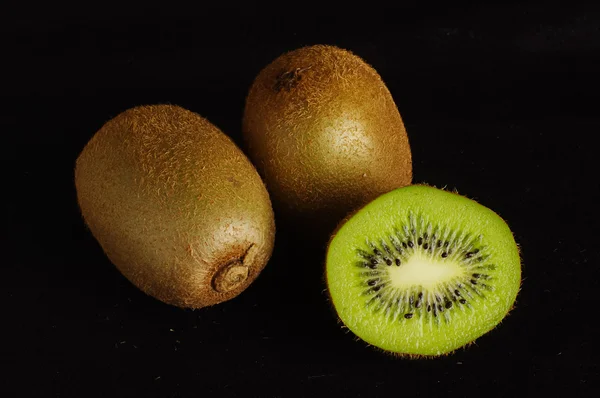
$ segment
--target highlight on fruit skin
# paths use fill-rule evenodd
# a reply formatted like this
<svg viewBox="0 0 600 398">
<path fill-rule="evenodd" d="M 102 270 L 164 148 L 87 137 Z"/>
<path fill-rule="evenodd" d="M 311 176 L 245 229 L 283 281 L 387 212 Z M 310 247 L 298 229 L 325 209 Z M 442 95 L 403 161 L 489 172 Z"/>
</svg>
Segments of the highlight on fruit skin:
<svg viewBox="0 0 600 398">
<path fill-rule="evenodd" d="M 129 109 L 110 120 L 91 138 L 77 159 L 75 169 L 75 182 L 79 207 L 86 224 L 112 263 L 136 286 L 148 294 L 166 303 L 185 308 L 199 308 L 220 303 L 236 297 L 254 281 L 269 260 L 273 249 L 275 231 L 274 216 L 267 190 L 255 168 L 233 141 L 208 121 L 194 112 L 172 105 L 148 105 Z"/>
<path fill-rule="evenodd" d="M 296 221 L 306 221 L 313 230 L 320 224 L 332 224 L 327 233 L 350 211 L 393 189 L 408 185 L 412 180 L 412 157 L 407 134 L 400 114 L 390 92 L 379 74 L 361 58 L 347 50 L 328 45 L 315 45 L 297 49 L 281 55 L 260 72 L 251 86 L 246 101 L 243 120 L 243 132 L 248 154 L 265 180 L 277 211 Z"/>
<path fill-rule="evenodd" d="M 340 224 L 330 240 L 326 257 L 326 282 L 331 302 L 341 322 L 360 339 L 386 352 L 405 357 L 433 357 L 447 354 L 468 345 L 497 326 L 513 307 L 521 284 L 521 264 L 519 250 L 512 233 L 504 220 L 490 209 L 463 196 L 425 185 L 411 185 L 382 195 L 348 217 Z"/>
</svg>

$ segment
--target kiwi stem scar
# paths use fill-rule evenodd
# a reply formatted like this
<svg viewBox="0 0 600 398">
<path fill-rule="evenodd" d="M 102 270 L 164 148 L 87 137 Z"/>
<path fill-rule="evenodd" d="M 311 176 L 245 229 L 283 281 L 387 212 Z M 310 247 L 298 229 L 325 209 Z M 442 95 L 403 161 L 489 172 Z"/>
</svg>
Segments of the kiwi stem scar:
<svg viewBox="0 0 600 398">
<path fill-rule="evenodd" d="M 284 89 L 289 92 L 298 82 L 302 77 L 302 73 L 312 68 L 312 64 L 310 66 L 302 68 L 299 67 L 282 73 L 278 76 L 274 88 L 274 90 L 278 92 Z"/>
<path fill-rule="evenodd" d="M 254 244 L 251 244 L 246 250 L 241 257 L 229 262 L 216 271 L 212 279 L 211 284 L 214 290 L 220 293 L 225 293 L 232 290 L 241 285 L 247 280 L 249 273 L 249 265 L 243 263 L 247 255 Z"/>
</svg>

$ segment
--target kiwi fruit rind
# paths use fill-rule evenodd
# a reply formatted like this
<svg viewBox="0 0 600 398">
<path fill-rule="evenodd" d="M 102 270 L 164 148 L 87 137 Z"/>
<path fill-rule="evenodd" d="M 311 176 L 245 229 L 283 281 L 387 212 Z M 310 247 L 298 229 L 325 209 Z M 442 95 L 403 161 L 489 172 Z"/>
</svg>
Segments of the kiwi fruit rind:
<svg viewBox="0 0 600 398">
<path fill-rule="evenodd" d="M 77 159 L 75 169 L 75 182 L 79 207 L 86 224 L 112 263 L 136 286 L 148 294 L 166 303 L 185 308 L 200 308 L 220 303 L 237 296 L 252 283 L 264 267 L 272 254 L 275 230 L 274 215 L 267 190 L 255 168 L 231 139 L 200 115 L 175 105 L 148 105 L 128 109 L 107 122 L 89 141 Z"/>
<path fill-rule="evenodd" d="M 262 175 L 278 213 L 288 219 L 307 223 L 312 231 L 321 226 L 328 227 L 327 234 L 331 233 L 336 224 L 350 211 L 393 189 L 408 185 L 412 180 L 412 157 L 408 138 L 403 121 L 390 92 L 375 69 L 350 51 L 329 45 L 314 45 L 293 50 L 278 57 L 262 70 L 255 79 L 247 96 L 243 118 L 243 134 L 248 155 Z"/>
<path fill-rule="evenodd" d="M 342 323 L 358 337 L 371 345 L 393 354 L 412 357 L 432 357 L 447 354 L 467 345 L 496 327 L 513 307 L 521 284 L 521 267 L 519 250 L 512 233 L 504 220 L 490 209 L 461 195 L 426 185 L 411 185 L 382 195 L 357 211 L 342 222 L 330 240 L 326 257 L 326 281 L 333 306 Z"/>
</svg>

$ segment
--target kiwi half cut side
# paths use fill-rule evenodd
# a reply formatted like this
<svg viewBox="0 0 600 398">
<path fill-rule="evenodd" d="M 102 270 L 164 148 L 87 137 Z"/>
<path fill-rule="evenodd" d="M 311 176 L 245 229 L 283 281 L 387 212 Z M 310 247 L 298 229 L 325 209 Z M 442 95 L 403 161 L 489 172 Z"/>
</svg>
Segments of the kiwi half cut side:
<svg viewBox="0 0 600 398">
<path fill-rule="evenodd" d="M 463 196 L 425 185 L 414 185 L 395 190 L 380 196 L 346 219 L 336 231 L 329 243 L 326 259 L 326 280 L 333 305 L 342 322 L 358 337 L 370 344 L 391 353 L 409 356 L 437 356 L 449 353 L 472 342 L 492 329 L 504 318 L 514 305 L 521 284 L 521 270 L 519 250 L 511 231 L 503 219 L 487 207 Z"/>
</svg>

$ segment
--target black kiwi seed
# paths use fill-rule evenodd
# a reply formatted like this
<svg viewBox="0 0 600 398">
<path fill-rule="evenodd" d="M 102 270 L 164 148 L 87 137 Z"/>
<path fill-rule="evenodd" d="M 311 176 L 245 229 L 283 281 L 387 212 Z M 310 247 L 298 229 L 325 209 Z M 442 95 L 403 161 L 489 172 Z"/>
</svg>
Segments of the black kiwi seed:
<svg viewBox="0 0 600 398">
<path fill-rule="evenodd" d="M 422 245 L 423 241 L 423 238 L 421 237 L 419 237 L 417 243 L 419 244 L 417 245 Z"/>
<path fill-rule="evenodd" d="M 404 242 L 402 242 L 402 246 L 405 248 L 407 248 L 407 244 Z"/>
<path fill-rule="evenodd" d="M 382 253 L 376 248 L 373 249 L 374 254 L 379 255 Z"/>
<path fill-rule="evenodd" d="M 428 305 L 427 308 L 427 312 L 430 312 L 431 310 L 431 305 Z"/>
<path fill-rule="evenodd" d="M 451 308 L 453 304 L 452 305 L 452 301 L 447 301 L 445 305 L 446 310 L 447 309 Z"/>
<path fill-rule="evenodd" d="M 366 283 L 370 286 L 374 286 L 377 282 L 377 280 L 372 280 L 374 279 L 370 280 Z"/>
<path fill-rule="evenodd" d="M 412 313 L 408 313 L 404 315 L 404 318 L 409 319 L 410 319 L 414 316 L 413 315 Z"/>
<path fill-rule="evenodd" d="M 429 244 L 428 243 L 424 243 L 423 247 L 424 249 L 428 249 L 429 248 Z"/>
<path fill-rule="evenodd" d="M 468 252 L 465 254 L 465 258 L 467 258 L 467 259 L 472 257 L 473 255 L 473 253 L 472 252 Z"/>
<path fill-rule="evenodd" d="M 423 298 L 423 294 L 421 291 L 418 295 L 418 298 L 421 299 Z"/>
<path fill-rule="evenodd" d="M 438 305 L 437 307 L 440 312 L 443 312 L 444 311 L 444 307 L 442 305 Z"/>
<path fill-rule="evenodd" d="M 481 274 L 475 273 L 471 275 L 475 278 L 480 278 L 481 276 Z"/>
<path fill-rule="evenodd" d="M 372 257 L 372 255 L 364 250 L 358 249 L 358 254 L 363 258 L 367 260 L 370 260 Z"/>
<path fill-rule="evenodd" d="M 481 256 L 479 256 L 474 259 L 475 262 L 480 263 L 487 259 L 487 256 L 483 255 Z"/>
<path fill-rule="evenodd" d="M 465 299 L 461 299 L 458 301 L 462 304 L 466 304 L 467 301 Z"/>
<path fill-rule="evenodd" d="M 392 265 L 392 261 L 391 260 L 386 258 L 385 261 L 388 266 L 391 266 Z"/>
<path fill-rule="evenodd" d="M 360 276 L 366 278 L 376 278 L 381 274 L 375 270 L 376 271 L 364 271 L 360 273 Z"/>
<path fill-rule="evenodd" d="M 379 285 L 372 287 L 372 289 L 371 290 L 375 292 L 379 291 L 381 289 L 381 285 Z"/>
<path fill-rule="evenodd" d="M 441 255 L 441 257 L 445 258 L 449 255 L 448 254 L 447 252 L 443 252 Z"/>
<path fill-rule="evenodd" d="M 397 258 L 395 260 L 396 265 L 399 266 L 401 265 L 401 260 Z"/>
<path fill-rule="evenodd" d="M 414 245 L 412 241 L 408 241 L 408 243 L 407 243 L 410 248 L 413 248 L 414 246 Z"/>
<path fill-rule="evenodd" d="M 459 290 L 457 288 L 454 292 L 456 296 L 461 296 L 461 294 Z"/>
<path fill-rule="evenodd" d="M 478 282 L 474 279 L 473 278 L 470 282 L 472 283 L 470 284 L 476 285 L 477 283 Z"/>
<path fill-rule="evenodd" d="M 393 254 L 392 253 L 389 247 L 385 242 L 384 240 L 383 242 L 382 240 L 381 245 L 385 251 L 389 254 Z"/>
<path fill-rule="evenodd" d="M 417 308 L 420 308 L 422 304 L 421 300 L 420 299 L 415 303 L 415 307 Z"/>
</svg>

